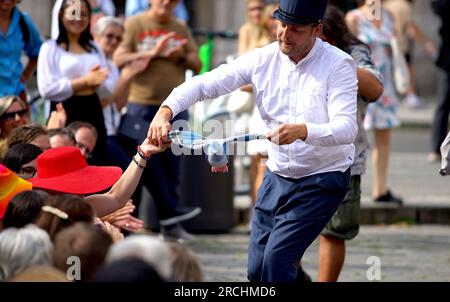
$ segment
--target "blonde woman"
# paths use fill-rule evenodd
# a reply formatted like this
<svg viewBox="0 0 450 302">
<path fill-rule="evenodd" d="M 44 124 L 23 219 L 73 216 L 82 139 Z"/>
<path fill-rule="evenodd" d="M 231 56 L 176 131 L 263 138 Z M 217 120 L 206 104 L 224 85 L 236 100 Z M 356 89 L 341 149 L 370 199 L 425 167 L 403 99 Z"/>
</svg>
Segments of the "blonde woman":
<svg viewBox="0 0 450 302">
<path fill-rule="evenodd" d="M 258 39 L 260 38 L 262 31 L 262 17 L 263 11 L 265 7 L 265 0 L 247 0 L 247 20 L 245 24 L 241 26 L 239 31 L 238 46 L 238 52 L 240 55 L 249 51 L 258 46 Z"/>
<path fill-rule="evenodd" d="M 29 120 L 28 115 L 28 109 L 27 105 L 20 97 L 16 96 L 6 96 L 0 98 L 0 146 L 14 129 L 24 125 L 28 124 Z"/>
</svg>

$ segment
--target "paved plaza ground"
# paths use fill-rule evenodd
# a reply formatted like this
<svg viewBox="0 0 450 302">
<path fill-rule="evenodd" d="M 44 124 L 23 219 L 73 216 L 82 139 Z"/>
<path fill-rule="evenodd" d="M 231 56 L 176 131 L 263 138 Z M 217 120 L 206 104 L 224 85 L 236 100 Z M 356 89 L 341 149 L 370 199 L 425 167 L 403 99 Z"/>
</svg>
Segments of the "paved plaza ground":
<svg viewBox="0 0 450 302">
<path fill-rule="evenodd" d="M 420 226 L 393 225 L 389 226 L 363 226 L 359 235 L 356 239 L 348 242 L 346 261 L 339 281 L 360 282 L 368 281 L 366 276 L 368 268 L 367 259 L 371 256 L 379 257 L 381 262 L 381 281 L 395 281 L 418 282 L 441 281 L 450 282 L 450 226 L 438 226 L 424 225 Z M 197 235 L 197 241 L 190 245 L 196 253 L 204 269 L 204 280 L 225 282 L 240 281 L 246 281 L 247 255 L 247 246 L 249 237 L 244 228 L 239 228 L 228 234 Z M 311 276 L 315 280 L 317 273 L 317 241 L 315 241 L 306 252 L 303 261 L 304 268 Z"/>
</svg>

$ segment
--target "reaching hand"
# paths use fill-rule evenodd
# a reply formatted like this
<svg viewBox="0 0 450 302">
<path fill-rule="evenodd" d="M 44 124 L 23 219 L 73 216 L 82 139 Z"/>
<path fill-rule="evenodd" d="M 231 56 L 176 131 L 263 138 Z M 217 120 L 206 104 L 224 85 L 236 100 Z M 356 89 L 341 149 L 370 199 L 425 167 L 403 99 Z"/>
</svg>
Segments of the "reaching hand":
<svg viewBox="0 0 450 302">
<path fill-rule="evenodd" d="M 169 121 L 172 119 L 172 112 L 170 108 L 163 106 L 158 111 L 151 123 L 148 132 L 147 137 L 152 145 L 157 145 L 161 147 L 165 144 L 169 142 L 168 138 L 168 134 L 171 129 L 171 125 Z"/>
<path fill-rule="evenodd" d="M 142 151 L 144 152 L 146 156 L 150 157 L 153 154 L 159 153 L 164 151 L 165 150 L 170 147 L 171 143 L 169 142 L 162 142 L 161 144 L 157 143 L 152 143 L 152 141 L 147 138 L 146 138 L 140 146 Z"/>
<path fill-rule="evenodd" d="M 56 111 L 52 111 L 50 115 L 50 117 L 47 123 L 47 129 L 51 129 L 64 128 L 66 125 L 67 119 L 67 115 L 61 103 L 56 104 Z"/>
<path fill-rule="evenodd" d="M 122 240 L 124 237 L 124 236 L 117 227 L 116 227 L 112 225 L 106 221 L 102 221 L 101 219 L 97 218 L 96 217 L 95 224 L 98 225 L 106 232 L 110 235 L 114 243 L 115 242 Z"/>
<path fill-rule="evenodd" d="M 126 205 L 122 208 L 108 215 L 101 218 L 102 221 L 107 221 L 112 225 L 118 228 L 126 230 L 132 232 L 138 231 L 140 229 L 144 226 L 144 221 L 132 216 L 131 213 L 135 210 L 135 206 L 133 205 L 132 200 L 129 200 Z"/>
<path fill-rule="evenodd" d="M 133 205 L 133 201 L 130 199 L 124 207 L 112 213 L 101 218 L 101 220 L 106 221 L 118 228 L 131 232 L 135 232 L 141 229 L 144 225 L 144 221 L 132 216 L 131 215 L 136 207 Z"/>
<path fill-rule="evenodd" d="M 144 221 L 141 220 L 133 216 L 129 215 L 129 217 L 119 220 L 117 220 L 113 225 L 121 229 L 131 232 L 135 232 L 141 230 L 144 226 Z"/>
</svg>

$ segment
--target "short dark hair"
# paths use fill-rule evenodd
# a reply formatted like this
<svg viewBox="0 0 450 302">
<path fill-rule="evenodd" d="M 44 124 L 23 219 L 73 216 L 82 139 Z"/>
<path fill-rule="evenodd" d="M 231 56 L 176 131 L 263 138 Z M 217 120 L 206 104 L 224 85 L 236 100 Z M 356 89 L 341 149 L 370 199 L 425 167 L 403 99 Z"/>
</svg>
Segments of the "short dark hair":
<svg viewBox="0 0 450 302">
<path fill-rule="evenodd" d="M 4 161 L 4 165 L 16 174 L 19 173 L 23 165 L 37 158 L 43 151 L 38 147 L 32 144 L 26 143 L 18 143 L 9 148 L 5 156 Z"/>
<path fill-rule="evenodd" d="M 74 134 L 73 131 L 67 128 L 56 128 L 48 130 L 48 137 L 51 138 L 54 136 L 58 135 L 62 136 L 66 136 L 72 141 L 75 146 L 76 142 L 76 139 Z"/>
<path fill-rule="evenodd" d="M 31 191 L 24 191 L 19 193 L 12 198 L 7 207 L 3 220 L 3 228 L 14 227 L 21 228 L 30 223 L 36 218 L 45 202 L 48 200 L 49 196 L 45 191 L 39 190 L 35 190 Z"/>
<path fill-rule="evenodd" d="M 71 130 L 74 135 L 76 135 L 76 132 L 81 128 L 87 128 L 91 130 L 92 131 L 95 138 L 98 139 L 98 133 L 95 127 L 91 124 L 87 122 L 79 121 L 74 121 L 67 126 L 68 129 Z"/>
</svg>

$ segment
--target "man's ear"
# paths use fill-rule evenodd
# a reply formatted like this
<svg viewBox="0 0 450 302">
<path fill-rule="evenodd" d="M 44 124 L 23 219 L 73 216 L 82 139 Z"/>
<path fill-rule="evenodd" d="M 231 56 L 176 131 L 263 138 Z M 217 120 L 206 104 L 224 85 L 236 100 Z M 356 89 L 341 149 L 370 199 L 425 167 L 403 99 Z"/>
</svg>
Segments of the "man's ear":
<svg viewBox="0 0 450 302">
<path fill-rule="evenodd" d="M 323 25 L 324 24 L 320 23 L 318 25 L 314 27 L 313 32 L 314 37 L 318 37 L 322 34 L 323 30 Z"/>
</svg>

